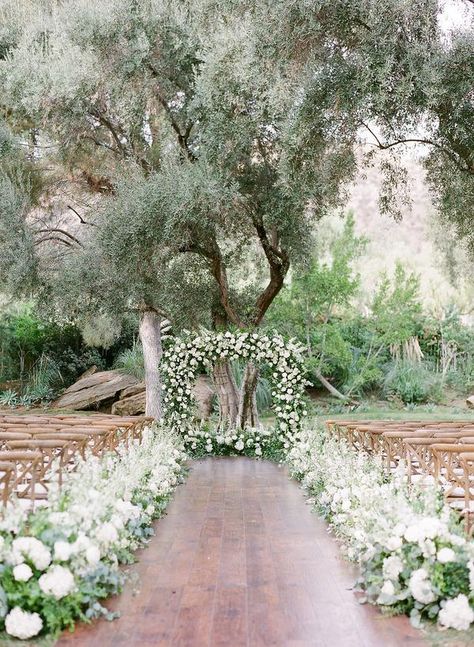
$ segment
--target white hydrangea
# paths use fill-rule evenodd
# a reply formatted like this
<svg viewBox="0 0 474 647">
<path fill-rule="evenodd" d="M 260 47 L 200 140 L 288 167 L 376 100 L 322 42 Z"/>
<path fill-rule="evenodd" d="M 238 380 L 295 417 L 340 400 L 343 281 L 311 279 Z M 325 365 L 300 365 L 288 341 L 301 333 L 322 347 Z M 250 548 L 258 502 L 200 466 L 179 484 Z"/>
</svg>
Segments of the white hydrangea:
<svg viewBox="0 0 474 647">
<path fill-rule="evenodd" d="M 383 574 L 386 579 L 391 580 L 397 580 L 400 574 L 404 570 L 404 565 L 401 559 L 397 555 L 393 555 L 384 559 L 383 564 Z"/>
<path fill-rule="evenodd" d="M 73 553 L 74 551 L 73 545 L 68 542 L 62 541 L 56 541 L 54 544 L 54 559 L 58 561 L 68 561 Z"/>
<path fill-rule="evenodd" d="M 68 595 L 74 590 L 75 586 L 74 576 L 69 569 L 59 565 L 54 565 L 49 568 L 49 570 L 40 577 L 38 583 L 41 590 L 47 595 L 51 595 L 58 600 Z"/>
<path fill-rule="evenodd" d="M 109 544 L 116 542 L 118 539 L 118 533 L 116 528 L 111 522 L 107 522 L 102 524 L 97 531 L 96 536 L 100 543 Z"/>
<path fill-rule="evenodd" d="M 389 551 L 395 551 L 402 547 L 403 542 L 402 538 L 399 536 L 393 536 L 388 539 L 387 539 L 385 543 L 386 547 Z"/>
<path fill-rule="evenodd" d="M 41 631 L 43 624 L 41 617 L 38 613 L 29 613 L 24 611 L 19 607 L 14 607 L 8 614 L 5 619 L 5 628 L 7 633 L 12 636 L 19 639 L 24 640 L 34 637 Z"/>
<path fill-rule="evenodd" d="M 452 562 L 456 560 L 456 556 L 455 551 L 448 547 L 442 547 L 437 553 L 437 560 L 441 563 L 447 563 Z"/>
<path fill-rule="evenodd" d="M 141 512 L 140 508 L 129 501 L 124 501 L 123 499 L 119 499 L 116 503 L 116 509 L 126 523 L 129 519 L 135 519 L 140 516 Z"/>
<path fill-rule="evenodd" d="M 33 572 L 30 566 L 24 563 L 14 566 L 13 573 L 14 579 L 17 581 L 25 582 L 29 580 L 33 576 Z"/>
<path fill-rule="evenodd" d="M 474 592 L 474 561 L 470 560 L 467 565 L 469 570 L 469 574 L 470 590 Z"/>
<path fill-rule="evenodd" d="M 442 607 L 439 613 L 439 623 L 446 628 L 452 628 L 461 631 L 468 630 L 471 623 L 474 622 L 474 611 L 470 605 L 467 596 L 463 594 L 459 594 L 456 598 L 442 602 Z"/>
<path fill-rule="evenodd" d="M 73 544 L 72 543 L 72 548 L 74 553 L 79 553 L 84 551 L 88 549 L 91 544 L 91 539 L 84 534 L 80 532 L 77 538 Z"/>
<path fill-rule="evenodd" d="M 94 545 L 92 545 L 87 548 L 85 555 L 86 555 L 86 559 L 89 565 L 97 565 L 100 560 L 101 556 L 100 551 L 98 547 Z"/>
<path fill-rule="evenodd" d="M 19 537 L 12 542 L 12 549 L 11 553 L 13 560 L 13 562 L 18 564 L 23 562 L 25 557 L 31 561 L 37 570 L 43 571 L 47 568 L 51 561 L 51 554 L 48 548 L 39 540 L 33 537 Z"/>
<path fill-rule="evenodd" d="M 386 581 L 385 581 L 381 589 L 382 594 L 390 597 L 394 595 L 395 593 L 395 589 L 393 584 L 392 581 L 388 580 Z"/>
<path fill-rule="evenodd" d="M 408 527 L 405 532 L 404 537 L 407 542 L 414 543 L 418 543 L 423 542 L 426 536 L 425 532 L 423 527 L 417 523 L 417 524 Z"/>
</svg>

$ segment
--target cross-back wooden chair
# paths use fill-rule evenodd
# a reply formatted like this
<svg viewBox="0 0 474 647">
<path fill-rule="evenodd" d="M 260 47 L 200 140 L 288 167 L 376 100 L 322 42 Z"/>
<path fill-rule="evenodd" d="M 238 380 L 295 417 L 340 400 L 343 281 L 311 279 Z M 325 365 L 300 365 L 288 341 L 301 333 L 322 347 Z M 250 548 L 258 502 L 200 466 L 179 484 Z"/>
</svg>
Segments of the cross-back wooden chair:
<svg viewBox="0 0 474 647">
<path fill-rule="evenodd" d="M 14 476 L 16 467 L 14 461 L 0 461 L 0 494 L 2 502 L 3 507 L 6 506 L 11 495 L 12 476 Z"/>
<path fill-rule="evenodd" d="M 442 489 L 446 501 L 453 507 L 462 511 L 464 507 L 464 500 L 466 496 L 464 471 L 462 466 L 460 457 L 461 453 L 474 452 L 474 444 L 468 444 L 459 442 L 440 444 L 438 438 L 436 443 L 432 445 L 432 451 L 435 458 L 435 475 Z"/>
<path fill-rule="evenodd" d="M 464 501 L 464 511 L 466 527 L 466 531 L 468 535 L 472 536 L 474 529 L 474 451 L 464 452 L 464 451 L 459 454 L 460 464 L 463 471 L 465 496 Z"/>
<path fill-rule="evenodd" d="M 15 467 L 11 474 L 10 483 L 10 490 L 19 498 L 29 498 L 34 504 L 35 496 L 35 491 L 39 476 L 42 470 L 42 466 L 43 456 L 41 452 L 32 450 L 0 450 L 0 463 L 3 462 L 13 463 Z"/>
<path fill-rule="evenodd" d="M 443 445 L 455 443 L 456 439 L 449 437 L 415 437 L 411 438 L 404 438 L 402 441 L 404 448 L 408 478 L 411 483 L 428 484 L 432 484 L 436 482 L 437 476 L 437 470 L 436 457 L 432 449 L 433 445 Z"/>
<path fill-rule="evenodd" d="M 58 439 L 50 440 L 34 438 L 36 439 L 20 440 L 11 441 L 7 443 L 8 448 L 12 450 L 25 450 L 29 449 L 41 452 L 42 456 L 41 465 L 38 466 L 37 477 L 37 488 L 35 492 L 35 498 L 40 499 L 47 498 L 49 490 L 49 483 L 52 478 L 57 477 L 59 485 L 62 486 L 63 470 L 65 464 L 66 450 L 68 443 L 67 441 Z"/>
</svg>

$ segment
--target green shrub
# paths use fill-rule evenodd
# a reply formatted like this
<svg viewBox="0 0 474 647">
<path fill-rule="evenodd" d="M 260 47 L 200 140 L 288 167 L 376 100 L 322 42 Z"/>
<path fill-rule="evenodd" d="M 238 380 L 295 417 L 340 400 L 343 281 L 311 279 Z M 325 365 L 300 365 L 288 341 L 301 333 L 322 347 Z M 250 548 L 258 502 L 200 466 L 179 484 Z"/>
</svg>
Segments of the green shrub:
<svg viewBox="0 0 474 647">
<path fill-rule="evenodd" d="M 424 363 L 416 363 L 405 361 L 399 361 L 392 364 L 385 376 L 383 390 L 385 397 L 390 398 L 398 398 L 405 403 L 412 403 L 437 402 L 442 399 L 442 380 L 440 375 L 433 372 Z"/>
<path fill-rule="evenodd" d="M 144 360 L 142 346 L 139 341 L 135 341 L 132 347 L 124 350 L 119 353 L 113 367 L 125 373 L 133 376 L 140 380 L 144 380 L 145 375 Z"/>
</svg>

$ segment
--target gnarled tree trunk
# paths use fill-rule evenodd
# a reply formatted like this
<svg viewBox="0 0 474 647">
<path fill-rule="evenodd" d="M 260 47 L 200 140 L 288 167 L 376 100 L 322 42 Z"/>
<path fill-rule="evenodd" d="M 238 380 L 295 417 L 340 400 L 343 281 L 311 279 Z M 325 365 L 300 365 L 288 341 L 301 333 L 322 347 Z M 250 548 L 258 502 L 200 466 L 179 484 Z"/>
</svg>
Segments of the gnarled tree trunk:
<svg viewBox="0 0 474 647">
<path fill-rule="evenodd" d="M 139 332 L 143 350 L 145 373 L 146 397 L 146 415 L 154 418 L 158 420 L 162 418 L 162 391 L 159 367 L 162 355 L 161 332 L 160 324 L 162 319 L 154 309 L 144 309 L 141 313 Z"/>
<path fill-rule="evenodd" d="M 246 366 L 244 371 L 240 393 L 238 413 L 236 424 L 236 428 L 243 428 L 248 425 L 254 427 L 259 425 L 257 406 L 256 403 L 256 390 L 258 378 L 258 368 L 250 361 Z"/>
<path fill-rule="evenodd" d="M 233 428 L 236 422 L 238 411 L 238 391 L 234 380 L 229 362 L 221 360 L 214 365 L 213 372 L 213 377 L 218 397 L 219 405 L 219 428 Z"/>
</svg>

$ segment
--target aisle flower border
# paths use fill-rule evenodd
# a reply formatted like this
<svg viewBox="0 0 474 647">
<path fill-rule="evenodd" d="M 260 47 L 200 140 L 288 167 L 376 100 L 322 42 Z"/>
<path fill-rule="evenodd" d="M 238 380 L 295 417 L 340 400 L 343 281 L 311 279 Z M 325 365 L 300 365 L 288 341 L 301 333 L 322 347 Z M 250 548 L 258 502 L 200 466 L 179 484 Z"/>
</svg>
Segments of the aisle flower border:
<svg viewBox="0 0 474 647">
<path fill-rule="evenodd" d="M 28 512 L 14 499 L 0 516 L 0 626 L 11 636 L 22 639 L 32 638 L 40 633 L 56 634 L 64 628 L 73 628 L 77 620 L 87 621 L 102 615 L 114 618 L 99 601 L 121 591 L 126 576 L 118 566 L 134 561 L 133 552 L 153 535 L 152 522 L 162 515 L 174 487 L 180 482 L 185 458 L 181 442 L 174 433 L 158 428 L 144 430 L 143 439 L 122 447 L 115 453 L 99 458 L 92 455 L 78 461 L 76 470 L 70 473 L 61 490 L 53 485 L 46 507 Z"/>
<path fill-rule="evenodd" d="M 350 447 L 345 441 L 331 438 L 321 429 L 314 430 L 306 429 L 302 433 L 300 442 L 291 449 L 287 458 L 292 476 L 300 480 L 310 495 L 318 513 L 328 521 L 331 529 L 340 540 L 348 558 L 359 563 L 360 570 L 359 589 L 366 596 L 360 600 L 381 606 L 393 613 L 408 614 L 414 626 L 421 626 L 424 618 L 435 620 L 444 628 L 467 630 L 474 619 L 474 542 L 466 537 L 458 516 L 445 504 L 440 490 L 435 486 L 419 488 L 408 484 L 403 464 L 395 475 L 387 476 L 380 461 Z"/>
<path fill-rule="evenodd" d="M 304 375 L 303 347 L 293 340 L 285 341 L 282 336 L 276 333 L 271 336 L 254 332 L 220 332 L 204 331 L 197 335 L 188 333 L 176 340 L 163 356 L 161 367 L 164 391 L 165 423 L 183 434 L 187 444 L 193 443 L 193 436 L 202 436 L 202 430 L 198 430 L 194 421 L 193 410 L 194 399 L 192 387 L 201 371 L 209 370 L 220 360 L 238 360 L 251 361 L 258 364 L 267 364 L 271 367 L 272 405 L 276 418 L 274 433 L 283 438 L 283 444 L 286 450 L 296 441 L 304 418 L 307 414 L 304 402 L 304 397 L 306 382 Z"/>
</svg>

